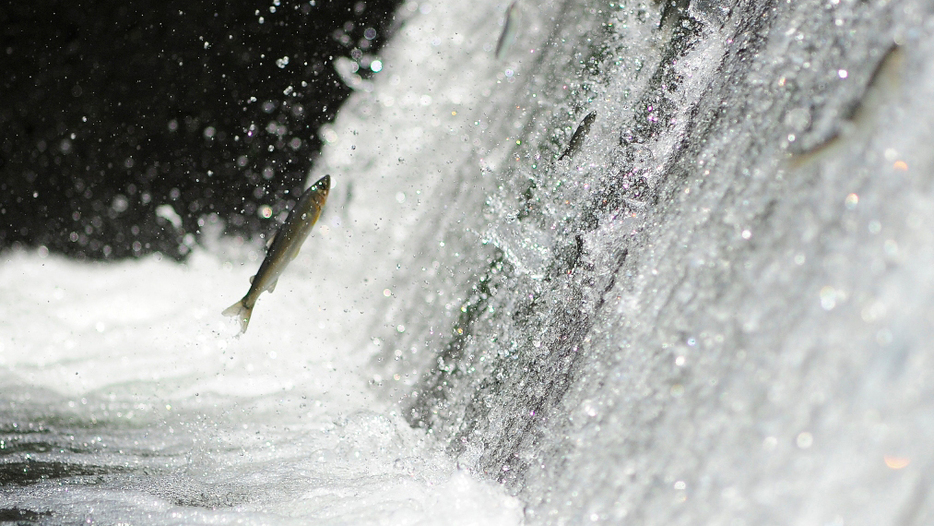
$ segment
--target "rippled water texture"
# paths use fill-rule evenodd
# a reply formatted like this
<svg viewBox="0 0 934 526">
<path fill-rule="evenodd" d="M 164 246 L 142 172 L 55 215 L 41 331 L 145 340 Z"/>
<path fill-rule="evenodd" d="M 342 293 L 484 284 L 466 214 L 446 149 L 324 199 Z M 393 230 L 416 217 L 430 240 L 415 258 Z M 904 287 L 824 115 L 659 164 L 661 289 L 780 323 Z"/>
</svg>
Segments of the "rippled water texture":
<svg viewBox="0 0 934 526">
<path fill-rule="evenodd" d="M 931 360 L 934 236 L 933 168 L 934 77 L 931 7 L 921 2 L 519 2 L 521 25 L 496 59 L 508 2 L 407 2 L 399 12 L 401 27 L 381 55 L 381 68 L 320 133 L 327 143 L 308 180 L 331 174 L 332 191 L 319 227 L 272 294 L 262 296 L 244 338 L 218 312 L 244 294 L 259 246 L 205 234 L 201 248 L 185 267 L 153 259 L 108 266 L 77 265 L 38 253 L 4 255 L 0 301 L 2 335 L 2 417 L 5 517 L 54 522 L 87 516 L 140 518 L 141 522 L 505 523 L 558 524 L 929 524 L 934 513 L 930 498 Z M 587 133 L 571 139 L 591 112 Z"/>
</svg>

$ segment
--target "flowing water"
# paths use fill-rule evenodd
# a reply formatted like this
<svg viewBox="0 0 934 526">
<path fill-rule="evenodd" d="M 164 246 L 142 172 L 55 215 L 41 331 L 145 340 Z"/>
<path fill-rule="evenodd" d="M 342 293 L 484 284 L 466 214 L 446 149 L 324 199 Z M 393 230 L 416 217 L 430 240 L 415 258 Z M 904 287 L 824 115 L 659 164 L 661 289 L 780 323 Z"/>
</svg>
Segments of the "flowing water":
<svg viewBox="0 0 934 526">
<path fill-rule="evenodd" d="M 185 266 L 155 259 L 106 265 L 77 264 L 40 252 L 8 252 L 0 269 L 0 372 L 5 387 L 0 395 L 0 519 L 42 522 L 417 524 L 929 524 L 934 515 L 930 489 L 933 388 L 934 202 L 930 181 L 934 163 L 933 7 L 921 1 L 731 2 L 521 2 L 512 26 L 514 43 L 495 57 L 508 2 L 407 2 L 399 9 L 399 31 L 381 54 L 381 71 L 368 80 L 341 73 L 356 92 L 321 134 L 327 144 L 308 181 L 330 173 L 333 186 L 324 216 L 273 294 L 262 295 L 245 336 L 218 313 L 243 294 L 260 258 L 259 242 L 221 237 L 223 225 L 206 216 L 200 247 Z"/>
</svg>

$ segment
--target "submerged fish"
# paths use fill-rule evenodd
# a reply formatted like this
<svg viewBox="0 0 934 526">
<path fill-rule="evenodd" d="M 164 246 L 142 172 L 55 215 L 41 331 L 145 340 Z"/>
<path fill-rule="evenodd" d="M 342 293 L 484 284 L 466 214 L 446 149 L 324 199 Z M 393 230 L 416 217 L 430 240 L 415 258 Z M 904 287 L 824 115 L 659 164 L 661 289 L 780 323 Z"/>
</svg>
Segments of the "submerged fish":
<svg viewBox="0 0 934 526">
<path fill-rule="evenodd" d="M 860 133 L 867 133 L 877 128 L 885 106 L 892 99 L 898 97 L 904 81 L 905 65 L 906 60 L 905 53 L 899 45 L 892 45 L 885 53 L 870 76 L 865 90 L 860 100 L 850 107 L 839 126 L 826 139 L 804 151 L 792 151 L 790 158 L 790 167 L 799 168 L 838 152 L 851 136 Z"/>
<path fill-rule="evenodd" d="M 519 28 L 520 10 L 518 4 L 520 0 L 514 0 L 509 6 L 506 11 L 506 17 L 503 30 L 496 46 L 495 55 L 497 60 L 501 60 L 515 40 Z"/>
<path fill-rule="evenodd" d="M 558 158 L 559 161 L 565 157 L 576 153 L 580 148 L 589 131 L 590 128 L 596 117 L 596 112 L 592 111 L 585 117 L 572 136 L 567 147 L 564 151 Z"/>
<path fill-rule="evenodd" d="M 304 241 L 320 215 L 330 189 L 330 177 L 325 175 L 305 191 L 298 202 L 272 240 L 266 255 L 257 273 L 250 280 L 251 286 L 248 292 L 240 301 L 223 311 L 222 315 L 238 317 L 242 333 L 246 332 L 254 304 L 262 292 L 273 292 L 279 277 L 286 267 L 297 255 Z"/>
</svg>

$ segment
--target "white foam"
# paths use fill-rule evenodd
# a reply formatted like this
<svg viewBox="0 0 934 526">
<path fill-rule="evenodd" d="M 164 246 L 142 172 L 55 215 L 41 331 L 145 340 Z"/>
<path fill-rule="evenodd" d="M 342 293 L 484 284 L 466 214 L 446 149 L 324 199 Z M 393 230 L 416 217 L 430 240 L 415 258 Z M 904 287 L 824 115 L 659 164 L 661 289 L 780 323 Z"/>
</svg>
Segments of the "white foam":
<svg viewBox="0 0 934 526">
<path fill-rule="evenodd" d="M 53 514 L 54 522 L 82 521 L 89 517 L 104 523 L 186 524 L 267 523 L 366 524 L 516 524 L 522 521 L 519 505 L 500 488 L 458 471 L 423 431 L 413 430 L 369 389 L 366 372 L 369 355 L 357 328 L 374 310 L 342 284 L 356 280 L 312 248 L 287 271 L 275 293 L 260 297 L 249 332 L 237 339 L 235 323 L 220 316 L 221 309 L 245 293 L 255 262 L 234 267 L 199 250 L 185 266 L 156 257 L 112 264 L 78 263 L 36 253 L 8 252 L 0 266 L 0 376 L 4 385 L 0 426 L 6 436 L 7 461 L 25 461 L 36 471 L 61 464 L 78 478 L 43 480 L 22 488 L 4 489 L 5 506 Z M 305 244 L 310 248 L 321 245 L 321 235 Z"/>
</svg>

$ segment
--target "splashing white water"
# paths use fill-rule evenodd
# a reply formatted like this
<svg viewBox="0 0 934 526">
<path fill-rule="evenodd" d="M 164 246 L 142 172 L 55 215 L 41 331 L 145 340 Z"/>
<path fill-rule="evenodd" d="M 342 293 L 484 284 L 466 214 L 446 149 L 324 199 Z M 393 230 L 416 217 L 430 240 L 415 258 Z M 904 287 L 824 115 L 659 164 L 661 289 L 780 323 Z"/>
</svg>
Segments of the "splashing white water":
<svg viewBox="0 0 934 526">
<path fill-rule="evenodd" d="M 393 298 L 395 262 L 406 253 L 406 240 L 431 227 L 419 223 L 433 185 L 443 188 L 426 158 L 429 135 L 440 125 L 435 114 L 476 99 L 467 86 L 448 78 L 450 61 L 433 53 L 434 40 L 465 38 L 449 28 L 451 14 L 427 16 L 427 7 L 412 16 L 395 44 L 390 44 L 373 92 L 360 91 L 331 129 L 321 168 L 332 173 L 334 189 L 318 227 L 272 293 L 259 298 L 247 334 L 237 338 L 235 323 L 219 313 L 245 293 L 263 255 L 255 244 L 215 237 L 222 225 L 207 220 L 201 245 L 184 266 L 155 257 L 133 262 L 94 264 L 71 262 L 44 252 L 6 252 L 0 268 L 0 460 L 13 477 L 0 488 L 3 516 L 53 523 L 79 522 L 160 524 L 231 523 L 254 524 L 519 524 L 522 520 L 521 504 L 496 485 L 459 470 L 425 431 L 411 429 L 392 404 L 371 387 L 385 370 L 370 364 L 380 349 L 379 330 L 389 323 L 397 333 L 406 330 L 401 321 L 384 317 Z M 383 136 L 381 143 L 397 150 L 378 153 L 403 168 L 391 174 L 348 177 L 342 173 L 354 169 L 354 149 L 382 146 L 354 139 L 355 129 Z M 371 102 L 391 112 L 417 110 L 406 129 L 387 128 L 358 120 L 360 107 Z M 476 25 L 474 38 L 495 40 L 497 24 Z M 412 79 L 427 84 L 446 83 L 445 94 L 408 85 Z M 402 72 L 416 56 L 425 59 L 416 72 Z M 493 62 L 488 56 L 473 58 L 480 65 Z M 387 139 L 398 134 L 407 135 L 401 144 Z M 491 70 L 486 66 L 469 75 L 487 75 Z"/>
<path fill-rule="evenodd" d="M 320 226 L 273 293 L 261 297 L 245 337 L 218 312 L 241 296 L 259 261 L 251 249 L 207 238 L 186 266 L 151 260 L 113 265 L 80 265 L 37 254 L 15 254 L 0 267 L 0 347 L 3 461 L 21 471 L 23 486 L 0 489 L 10 505 L 43 520 L 131 517 L 143 522 L 506 523 L 522 521 L 695 524 L 839 523 L 872 516 L 876 523 L 926 523 L 930 427 L 930 230 L 930 129 L 931 45 L 918 28 L 931 9 L 913 1 L 890 11 L 886 2 L 799 2 L 771 7 L 735 2 L 726 10 L 698 0 L 683 17 L 663 23 L 658 2 L 547 2 L 523 7 L 522 25 L 499 61 L 493 56 L 507 2 L 404 3 L 401 29 L 380 58 L 381 71 L 349 100 L 334 123 L 321 131 L 327 145 L 309 180 L 331 173 L 332 193 Z M 881 96 L 872 96 L 872 70 L 892 46 L 891 29 L 905 48 L 910 74 Z M 462 465 L 513 483 L 525 504 L 459 470 L 434 447 L 438 435 Z M 557 162 L 584 114 L 598 114 L 579 150 Z M 867 102 L 870 118 L 843 122 L 848 104 Z M 432 427 L 432 434 L 407 427 L 399 412 Z"/>
<path fill-rule="evenodd" d="M 335 274 L 339 265 L 320 250 L 309 250 L 309 255 L 298 258 L 277 289 L 257 303 L 255 325 L 241 338 L 233 337 L 237 329 L 219 315 L 219 308 L 245 291 L 253 261 L 234 267 L 200 251 L 185 266 L 153 258 L 107 265 L 76 263 L 35 253 L 8 253 L 0 267 L 2 330 L 0 368 L 4 388 L 0 397 L 0 453 L 6 469 L 22 469 L 22 475 L 0 490 L 4 507 L 46 522 L 218 523 L 419 524 L 516 524 L 522 519 L 518 503 L 497 488 L 458 471 L 423 432 L 413 430 L 384 402 L 375 398 L 365 379 L 368 355 L 353 328 L 372 311 L 345 291 L 356 276 Z M 320 249 L 330 236 L 320 233 L 307 244 Z"/>
</svg>

